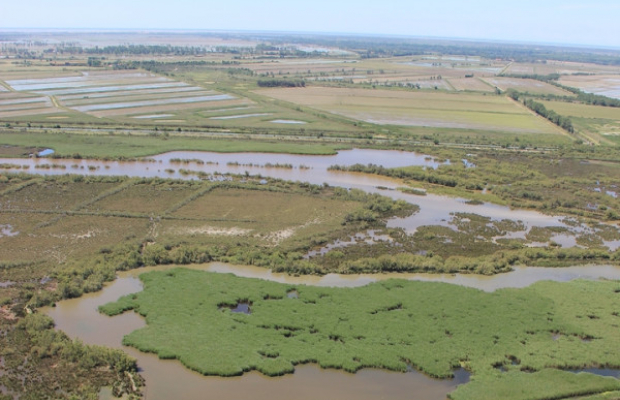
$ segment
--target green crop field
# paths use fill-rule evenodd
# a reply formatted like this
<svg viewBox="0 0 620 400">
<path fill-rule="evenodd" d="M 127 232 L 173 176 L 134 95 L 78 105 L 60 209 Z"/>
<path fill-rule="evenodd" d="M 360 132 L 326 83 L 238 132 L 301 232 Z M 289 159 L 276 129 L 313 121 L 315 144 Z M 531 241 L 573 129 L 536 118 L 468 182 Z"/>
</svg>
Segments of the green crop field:
<svg viewBox="0 0 620 400">
<path fill-rule="evenodd" d="M 543 104 L 548 108 L 553 110 L 562 115 L 573 117 L 599 119 L 606 119 L 614 121 L 620 121 L 620 108 L 588 105 L 584 104 L 561 102 L 543 101 Z"/>
<path fill-rule="evenodd" d="M 492 293 L 447 284 L 391 280 L 353 289 L 318 288 L 309 286 L 295 286 L 185 269 L 176 269 L 140 275 L 145 287 L 143 292 L 126 296 L 101 308 L 108 316 L 134 310 L 146 318 L 147 326 L 126 336 L 123 343 L 168 359 L 177 359 L 189 368 L 208 375 L 237 375 L 254 369 L 271 376 L 292 373 L 296 364 L 316 363 L 325 368 L 338 368 L 353 372 L 363 368 L 383 368 L 405 372 L 408 365 L 436 377 L 450 377 L 453 369 L 462 366 L 473 373 L 472 382 L 460 387 L 450 396 L 454 399 L 539 399 L 572 397 L 620 389 L 620 383 L 616 379 L 556 370 L 602 365 L 612 367 L 620 366 L 616 353 L 609 350 L 620 346 L 618 331 L 618 283 L 578 281 L 567 283 L 542 282 L 524 289 L 505 289 Z M 246 304 L 248 312 L 231 312 L 240 304 Z"/>
</svg>

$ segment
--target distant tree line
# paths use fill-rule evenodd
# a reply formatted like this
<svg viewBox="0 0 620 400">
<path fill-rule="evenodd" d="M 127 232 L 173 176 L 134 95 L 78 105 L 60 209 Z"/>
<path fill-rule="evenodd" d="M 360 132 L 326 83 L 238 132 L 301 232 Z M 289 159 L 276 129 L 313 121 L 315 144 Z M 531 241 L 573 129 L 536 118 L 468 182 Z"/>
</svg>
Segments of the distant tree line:
<svg viewBox="0 0 620 400">
<path fill-rule="evenodd" d="M 620 99 L 611 98 L 601 95 L 589 93 L 586 93 L 578 89 L 557 84 L 557 86 L 565 90 L 575 93 L 577 97 L 569 96 L 561 96 L 550 94 L 541 94 L 535 96 L 543 100 L 569 102 L 572 103 L 577 102 L 589 105 L 608 107 L 620 107 Z"/>
<path fill-rule="evenodd" d="M 620 107 L 620 99 L 611 98 L 609 97 L 597 94 L 583 92 L 583 91 L 577 88 L 570 87 L 558 84 L 554 84 L 557 86 L 565 90 L 569 91 L 577 95 L 577 100 L 585 104 L 591 105 L 611 107 Z M 562 99 L 569 99 L 568 101 L 573 98 L 566 96 Z"/>
<path fill-rule="evenodd" d="M 202 55 L 213 52 L 212 50 L 204 47 L 188 46 L 154 45 L 118 45 L 112 46 L 86 48 L 79 46 L 68 46 L 58 47 L 58 52 L 72 54 L 85 54 L 108 55 L 185 55 Z"/>
<path fill-rule="evenodd" d="M 301 80 L 274 79 L 258 79 L 257 83 L 259 87 L 305 87 L 305 81 Z"/>
<path fill-rule="evenodd" d="M 545 75 L 537 74 L 499 74 L 500 77 L 516 78 L 523 79 L 531 79 L 549 83 L 554 82 L 560 79 L 561 75 L 557 73 L 553 73 Z"/>
<path fill-rule="evenodd" d="M 428 54 L 439 55 L 444 54 L 481 57 L 488 59 L 498 59 L 534 63 L 544 63 L 548 60 L 579 62 L 586 62 L 604 65 L 620 65 L 620 55 L 609 50 L 603 50 L 548 46 L 538 46 L 515 44 L 503 44 L 423 39 L 390 38 L 382 37 L 356 37 L 309 35 L 300 36 L 292 35 L 284 37 L 268 37 L 272 44 L 286 43 L 309 44 L 327 47 L 335 47 L 357 53 L 363 58 L 372 58 L 396 56 L 411 56 Z"/>
<path fill-rule="evenodd" d="M 109 65 L 118 70 L 131 69 L 136 69 L 141 68 L 151 72 L 167 74 L 167 72 L 176 69 L 185 67 L 204 66 L 221 66 L 236 65 L 240 63 L 237 61 L 210 61 L 200 60 L 171 62 L 162 62 L 150 60 L 148 61 L 131 61 L 117 60 L 108 64 Z"/>
</svg>

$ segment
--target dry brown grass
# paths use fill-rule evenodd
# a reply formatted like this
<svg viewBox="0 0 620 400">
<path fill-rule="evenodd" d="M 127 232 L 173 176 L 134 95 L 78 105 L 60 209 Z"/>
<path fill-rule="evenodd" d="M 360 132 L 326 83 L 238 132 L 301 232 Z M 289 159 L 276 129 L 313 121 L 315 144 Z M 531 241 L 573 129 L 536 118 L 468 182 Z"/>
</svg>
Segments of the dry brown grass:
<svg viewBox="0 0 620 400">
<path fill-rule="evenodd" d="M 47 181 L 37 185 L 30 186 L 8 196 L 0 197 L 0 202 L 2 202 L 5 209 L 20 210 L 34 210 L 63 211 L 69 211 L 78 205 L 96 197 L 101 193 L 118 185 L 117 183 L 88 183 L 82 182 L 78 183 L 68 182 Z"/>
<path fill-rule="evenodd" d="M 96 212 L 107 211 L 112 211 L 151 214 L 149 213 L 161 214 L 166 210 L 186 197 L 194 193 L 197 188 L 184 184 L 166 183 L 143 183 L 130 186 L 119 192 L 111 195 L 89 206 L 87 210 Z"/>
</svg>

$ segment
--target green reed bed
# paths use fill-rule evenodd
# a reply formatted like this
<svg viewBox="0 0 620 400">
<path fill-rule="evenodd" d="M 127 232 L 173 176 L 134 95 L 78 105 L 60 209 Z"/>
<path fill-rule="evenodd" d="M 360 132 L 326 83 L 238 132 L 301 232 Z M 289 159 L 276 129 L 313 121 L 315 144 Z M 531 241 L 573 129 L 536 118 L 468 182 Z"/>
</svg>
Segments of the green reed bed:
<svg viewBox="0 0 620 400">
<path fill-rule="evenodd" d="M 568 283 L 541 282 L 525 289 L 505 289 L 490 293 L 449 284 L 393 280 L 375 283 L 359 288 L 325 288 L 290 285 L 182 269 L 141 275 L 145 288 L 143 292 L 124 297 L 101 308 L 102 312 L 112 316 L 132 309 L 146 317 L 147 326 L 126 336 L 123 343 L 144 351 L 157 353 L 161 358 L 178 359 L 187 367 L 207 375 L 238 375 L 251 370 L 274 376 L 292 372 L 297 364 L 316 363 L 325 368 L 335 368 L 353 372 L 363 368 L 381 368 L 404 372 L 409 365 L 434 377 L 450 377 L 454 368 L 464 366 L 474 374 L 471 383 L 454 392 L 454 399 L 481 399 L 482 393 L 495 393 L 506 399 L 547 399 L 598 393 L 620 389 L 620 381 L 588 374 L 577 375 L 555 369 L 576 368 L 596 365 L 620 367 L 616 349 L 620 344 L 618 330 L 620 307 L 620 283 L 609 281 L 576 281 Z M 250 314 L 231 312 L 240 303 L 249 304 Z M 297 294 L 296 299 L 287 296 L 293 289 Z"/>
</svg>

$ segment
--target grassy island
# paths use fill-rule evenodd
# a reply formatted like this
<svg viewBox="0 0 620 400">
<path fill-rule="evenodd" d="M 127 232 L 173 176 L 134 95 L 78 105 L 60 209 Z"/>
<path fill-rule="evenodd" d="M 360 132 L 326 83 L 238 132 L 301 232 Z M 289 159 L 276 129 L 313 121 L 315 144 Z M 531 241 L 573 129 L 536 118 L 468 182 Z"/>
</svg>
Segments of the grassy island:
<svg viewBox="0 0 620 400">
<path fill-rule="evenodd" d="M 490 293 L 449 284 L 390 280 L 358 288 L 325 288 L 290 285 L 184 269 L 174 269 L 140 275 L 145 287 L 143 292 L 126 296 L 101 308 L 102 312 L 112 316 L 132 309 L 146 318 L 147 326 L 126 336 L 123 343 L 166 359 L 178 359 L 187 367 L 207 375 L 231 376 L 254 370 L 273 376 L 292 373 L 296 364 L 315 363 L 324 368 L 335 368 L 354 372 L 362 368 L 381 368 L 398 371 L 412 367 L 436 378 L 451 378 L 454 369 L 462 366 L 472 373 L 472 381 L 451 393 L 452 399 L 555 399 L 620 390 L 619 380 L 585 373 L 575 374 L 564 370 L 595 366 L 620 367 L 620 360 L 615 350 L 620 344 L 618 330 L 620 283 L 608 281 L 541 282 L 524 289 L 505 289 Z"/>
</svg>

